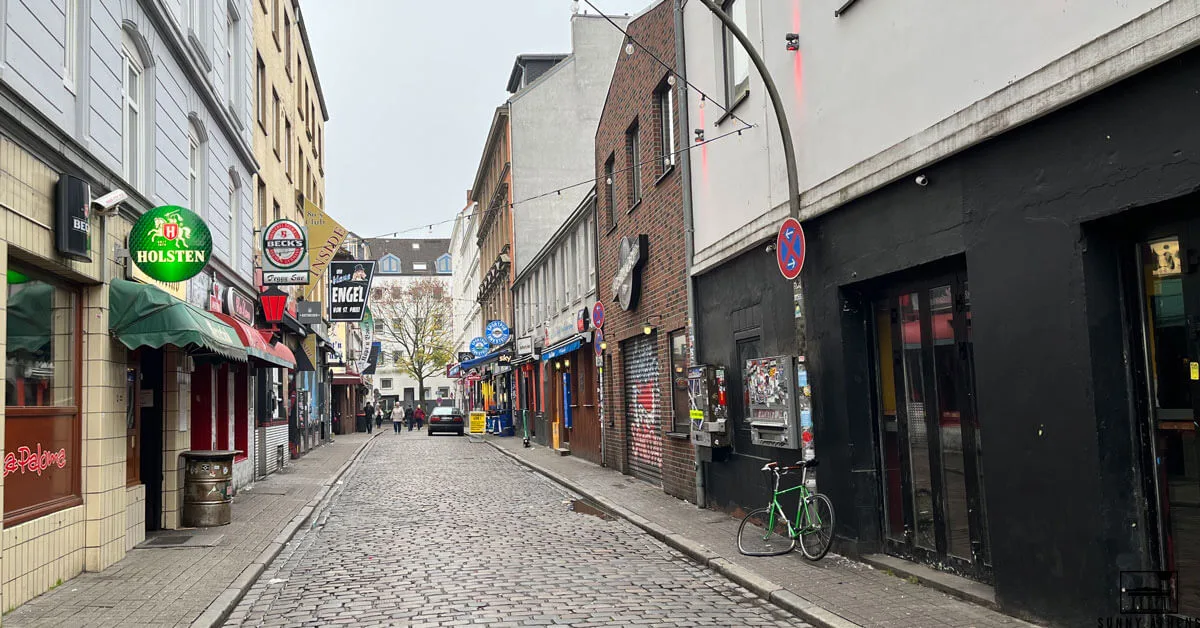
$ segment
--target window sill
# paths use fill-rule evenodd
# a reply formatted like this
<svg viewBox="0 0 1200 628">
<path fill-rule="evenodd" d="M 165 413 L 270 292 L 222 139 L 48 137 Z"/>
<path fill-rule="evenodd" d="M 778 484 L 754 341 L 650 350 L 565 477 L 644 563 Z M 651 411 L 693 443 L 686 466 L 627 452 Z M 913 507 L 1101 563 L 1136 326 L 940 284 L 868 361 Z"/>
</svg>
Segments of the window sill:
<svg viewBox="0 0 1200 628">
<path fill-rule="evenodd" d="M 233 102 L 227 102 L 227 111 L 229 114 L 238 130 L 243 130 L 244 127 L 241 119 L 236 110 L 235 106 Z"/>
<path fill-rule="evenodd" d="M 273 149 L 275 155 L 277 159 L 277 161 L 282 161 L 281 154 L 277 147 Z"/>
<path fill-rule="evenodd" d="M 727 111 L 722 114 L 715 123 L 715 126 L 719 126 L 733 116 L 735 112 L 748 98 L 750 94 L 750 90 L 747 90 L 729 107 Z"/>
<path fill-rule="evenodd" d="M 690 440 L 690 433 L 682 432 L 667 432 L 666 435 L 670 438 L 678 440 Z"/>
<path fill-rule="evenodd" d="M 606 236 L 611 234 L 615 231 L 617 227 L 617 223 L 614 222 L 613 224 L 608 227 L 605 233 Z"/>
<path fill-rule="evenodd" d="M 282 52 L 282 46 L 279 35 L 278 29 L 273 29 L 272 34 L 277 51 Z"/>
<path fill-rule="evenodd" d="M 628 215 L 632 214 L 640 205 L 643 199 L 639 198 L 629 208 L 626 213 Z"/>
<path fill-rule="evenodd" d="M 675 170 L 676 166 L 675 164 L 670 164 L 664 171 L 656 180 L 654 185 L 657 187 L 660 184 Z"/>
</svg>

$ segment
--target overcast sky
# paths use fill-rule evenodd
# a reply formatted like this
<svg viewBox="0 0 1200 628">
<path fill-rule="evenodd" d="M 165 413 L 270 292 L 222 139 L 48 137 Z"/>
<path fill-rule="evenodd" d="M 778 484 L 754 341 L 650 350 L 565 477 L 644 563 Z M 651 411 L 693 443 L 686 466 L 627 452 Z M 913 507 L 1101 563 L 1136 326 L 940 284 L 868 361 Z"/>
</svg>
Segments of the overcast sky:
<svg viewBox="0 0 1200 628">
<path fill-rule="evenodd" d="M 471 185 L 494 109 L 507 99 L 506 85 L 516 54 L 570 52 L 571 0 L 303 0 L 301 5 L 330 118 L 326 127 L 326 210 L 347 228 L 365 238 L 417 227 L 400 237 L 449 237 L 451 224 L 425 228 L 429 223 L 449 220 L 465 205 L 467 188 Z M 614 14 L 635 13 L 650 4 L 651 0 L 591 0 L 602 12 Z"/>
</svg>

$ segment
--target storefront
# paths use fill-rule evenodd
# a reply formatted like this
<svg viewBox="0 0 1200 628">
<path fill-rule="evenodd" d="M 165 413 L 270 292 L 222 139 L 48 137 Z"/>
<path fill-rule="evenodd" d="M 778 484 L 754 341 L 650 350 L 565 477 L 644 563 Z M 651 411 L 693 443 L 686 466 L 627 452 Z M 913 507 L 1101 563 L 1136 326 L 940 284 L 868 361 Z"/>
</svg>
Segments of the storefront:
<svg viewBox="0 0 1200 628">
<path fill-rule="evenodd" d="M 1197 519 L 1200 479 L 1195 418 L 1200 410 L 1200 348 L 1192 321 L 1200 314 L 1196 272 L 1200 194 L 1200 125 L 1195 124 L 1195 86 L 1200 83 L 1200 52 L 1192 50 L 923 170 L 927 187 L 906 178 L 804 224 L 809 244 L 803 280 L 812 382 L 821 489 L 837 504 L 839 552 L 891 554 L 994 586 L 995 601 L 1004 611 L 1063 625 L 1094 625 L 1098 617 L 1117 617 L 1130 571 L 1174 572 L 1179 612 L 1200 615 Z M 778 277 L 773 256 L 756 249 L 698 278 L 701 361 L 735 370 L 748 358 L 793 353 L 795 322 L 791 286 Z M 764 458 L 787 460 L 792 452 L 749 444 L 739 374 L 728 372 L 735 446 L 729 460 L 709 463 L 708 493 L 723 509 L 751 505 L 765 498 L 757 471 Z"/>
<path fill-rule="evenodd" d="M 591 331 L 577 332 L 547 346 L 540 355 L 542 389 L 540 395 L 544 401 L 542 409 L 548 446 L 565 451 L 598 464 L 601 462 L 601 431 L 598 417 L 596 393 L 596 371 Z"/>
</svg>

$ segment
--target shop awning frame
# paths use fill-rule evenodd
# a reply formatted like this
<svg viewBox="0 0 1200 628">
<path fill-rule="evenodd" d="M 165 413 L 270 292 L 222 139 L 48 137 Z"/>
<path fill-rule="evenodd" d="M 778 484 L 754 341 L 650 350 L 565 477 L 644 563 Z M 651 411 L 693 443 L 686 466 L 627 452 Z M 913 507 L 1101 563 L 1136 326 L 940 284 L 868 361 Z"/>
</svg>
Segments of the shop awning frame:
<svg viewBox="0 0 1200 628">
<path fill-rule="evenodd" d="M 485 355 L 481 357 L 466 361 L 459 364 L 460 371 L 464 371 L 482 365 L 487 364 L 498 359 L 499 355 L 512 351 L 507 347 L 501 349 Z"/>
<path fill-rule="evenodd" d="M 196 353 L 211 352 L 229 360 L 243 362 L 248 361 L 248 354 L 234 329 L 212 314 L 198 307 L 180 300 L 152 285 L 116 278 L 110 282 L 109 306 L 109 333 L 131 351 L 143 347 L 159 348 L 170 345 Z"/>
<path fill-rule="evenodd" d="M 288 369 L 294 369 L 296 362 L 293 352 L 281 343 L 268 343 L 258 329 L 228 315 L 221 313 L 212 312 L 212 314 L 234 329 L 238 337 L 243 343 L 249 357 L 268 364 Z"/>
<path fill-rule="evenodd" d="M 544 361 L 556 358 L 576 350 L 580 348 L 585 341 L 589 340 L 588 335 L 580 334 L 561 342 L 547 349 L 543 350 L 539 359 Z"/>
</svg>

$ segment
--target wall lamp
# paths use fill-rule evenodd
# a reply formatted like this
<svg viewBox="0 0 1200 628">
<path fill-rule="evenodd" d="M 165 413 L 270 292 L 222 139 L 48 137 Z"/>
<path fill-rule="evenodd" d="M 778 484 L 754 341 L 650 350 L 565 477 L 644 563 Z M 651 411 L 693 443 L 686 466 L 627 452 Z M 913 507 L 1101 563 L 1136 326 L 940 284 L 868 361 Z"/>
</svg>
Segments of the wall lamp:
<svg viewBox="0 0 1200 628">
<path fill-rule="evenodd" d="M 798 33 L 787 33 L 785 37 L 786 41 L 786 49 L 789 51 L 799 51 L 799 37 Z"/>
<path fill-rule="evenodd" d="M 655 314 L 647 317 L 647 318 L 643 326 L 643 332 L 646 336 L 652 334 L 655 328 L 654 323 L 661 324 L 662 320 L 662 315 Z"/>
<path fill-rule="evenodd" d="M 606 341 L 601 341 L 600 345 L 600 349 L 603 351 L 607 351 L 608 346 Z"/>
<path fill-rule="evenodd" d="M 564 366 L 568 368 L 570 367 L 570 361 L 571 360 L 567 359 L 565 360 L 564 361 Z"/>
</svg>

